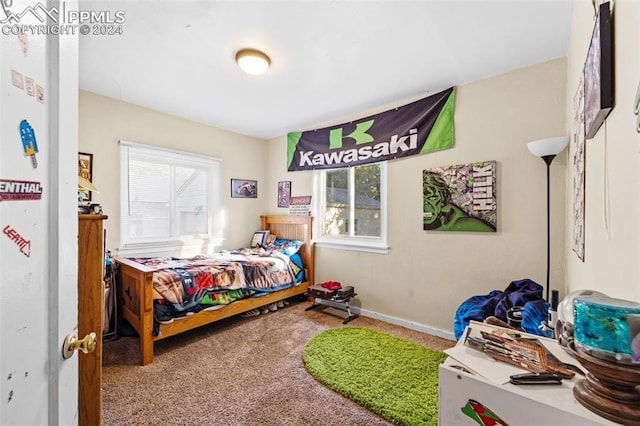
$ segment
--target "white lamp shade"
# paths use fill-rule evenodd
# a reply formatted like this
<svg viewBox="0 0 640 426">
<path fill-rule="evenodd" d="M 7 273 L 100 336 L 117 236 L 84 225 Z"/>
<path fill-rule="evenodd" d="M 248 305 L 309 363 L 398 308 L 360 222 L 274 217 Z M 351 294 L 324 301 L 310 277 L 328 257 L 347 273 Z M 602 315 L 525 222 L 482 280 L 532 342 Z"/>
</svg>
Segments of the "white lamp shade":
<svg viewBox="0 0 640 426">
<path fill-rule="evenodd" d="M 568 143 L 568 137 L 564 136 L 558 137 L 544 139 L 533 141 L 528 143 L 528 148 L 531 153 L 539 157 L 549 156 L 552 155 L 556 155 L 565 149 Z"/>
<path fill-rule="evenodd" d="M 265 73 L 268 69 L 270 65 L 270 58 L 264 53 L 254 49 L 242 49 L 236 53 L 236 61 L 241 70 L 249 74 L 258 75 Z"/>
</svg>

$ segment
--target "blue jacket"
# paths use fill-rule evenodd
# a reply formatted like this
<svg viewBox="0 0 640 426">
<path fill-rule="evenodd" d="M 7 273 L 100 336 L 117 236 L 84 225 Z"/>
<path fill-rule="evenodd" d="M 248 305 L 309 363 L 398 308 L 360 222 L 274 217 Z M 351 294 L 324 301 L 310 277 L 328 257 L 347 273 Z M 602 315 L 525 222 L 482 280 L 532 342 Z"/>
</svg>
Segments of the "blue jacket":
<svg viewBox="0 0 640 426">
<path fill-rule="evenodd" d="M 551 337 L 551 332 L 542 330 L 540 326 L 542 322 L 547 321 L 549 304 L 542 298 L 543 287 L 528 278 L 511 282 L 504 291 L 494 290 L 485 295 L 472 296 L 463 302 L 456 311 L 454 321 L 454 332 L 456 339 L 460 338 L 470 320 L 483 321 L 488 317 L 493 316 L 507 323 L 507 311 L 514 306 L 524 307 L 522 326 L 525 332 L 546 337 Z"/>
</svg>

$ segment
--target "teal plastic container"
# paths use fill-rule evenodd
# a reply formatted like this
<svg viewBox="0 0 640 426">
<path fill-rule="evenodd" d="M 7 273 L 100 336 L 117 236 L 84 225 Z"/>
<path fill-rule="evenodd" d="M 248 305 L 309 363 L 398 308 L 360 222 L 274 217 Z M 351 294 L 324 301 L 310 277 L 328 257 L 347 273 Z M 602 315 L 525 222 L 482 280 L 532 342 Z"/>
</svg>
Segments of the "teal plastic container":
<svg viewBox="0 0 640 426">
<path fill-rule="evenodd" d="M 587 353 L 595 357 L 616 363 L 625 364 L 640 365 L 640 338 L 640 304 L 631 301 L 595 295 L 593 296 L 579 296 L 574 299 L 574 338 L 577 349 Z"/>
</svg>

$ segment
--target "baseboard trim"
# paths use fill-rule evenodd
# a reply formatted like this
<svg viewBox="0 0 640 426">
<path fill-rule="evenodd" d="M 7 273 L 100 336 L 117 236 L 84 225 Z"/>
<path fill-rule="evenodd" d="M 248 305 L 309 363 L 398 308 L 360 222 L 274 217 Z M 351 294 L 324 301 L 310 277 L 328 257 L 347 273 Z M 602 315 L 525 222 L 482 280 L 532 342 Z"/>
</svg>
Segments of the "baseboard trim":
<svg viewBox="0 0 640 426">
<path fill-rule="evenodd" d="M 456 341 L 454 333 L 435 328 L 426 326 L 421 324 L 378 313 L 378 312 L 363 309 L 352 306 L 349 306 L 352 312 L 359 315 L 375 319 L 403 327 L 421 332 L 453 341 Z M 328 306 L 344 311 L 346 305 L 329 300 L 316 298 L 316 303 L 321 303 Z"/>
</svg>

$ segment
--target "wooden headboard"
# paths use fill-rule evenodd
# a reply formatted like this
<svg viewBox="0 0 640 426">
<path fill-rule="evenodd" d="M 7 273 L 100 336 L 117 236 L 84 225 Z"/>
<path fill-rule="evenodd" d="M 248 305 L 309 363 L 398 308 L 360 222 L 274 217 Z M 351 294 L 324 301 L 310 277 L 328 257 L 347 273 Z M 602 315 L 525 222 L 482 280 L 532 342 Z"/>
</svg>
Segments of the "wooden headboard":
<svg viewBox="0 0 640 426">
<path fill-rule="evenodd" d="M 261 217 L 263 230 L 269 230 L 271 234 L 275 235 L 280 238 L 303 241 L 304 243 L 299 252 L 303 262 L 307 267 L 306 275 L 309 286 L 314 285 L 314 247 L 312 237 L 312 226 L 313 216 L 291 215 L 263 215 Z"/>
</svg>

